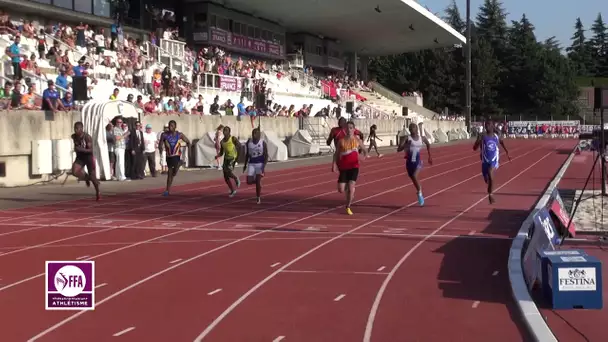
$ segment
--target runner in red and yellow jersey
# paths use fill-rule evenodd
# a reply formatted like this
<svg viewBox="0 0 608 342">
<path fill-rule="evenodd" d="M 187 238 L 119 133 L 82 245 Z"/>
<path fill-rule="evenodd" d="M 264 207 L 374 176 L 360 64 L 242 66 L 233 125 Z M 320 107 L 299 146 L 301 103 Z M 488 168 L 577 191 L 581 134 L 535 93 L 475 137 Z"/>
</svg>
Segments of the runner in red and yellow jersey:
<svg viewBox="0 0 608 342">
<path fill-rule="evenodd" d="M 346 194 L 346 213 L 352 216 L 351 204 L 354 197 L 355 187 L 359 172 L 359 150 L 365 157 L 367 154 L 363 142 L 355 133 L 355 124 L 351 121 L 347 122 L 346 134 L 342 139 L 338 140 L 334 157 L 334 162 L 332 166 L 332 171 L 335 172 L 337 167 L 339 172 L 338 185 L 338 192 Z"/>
</svg>

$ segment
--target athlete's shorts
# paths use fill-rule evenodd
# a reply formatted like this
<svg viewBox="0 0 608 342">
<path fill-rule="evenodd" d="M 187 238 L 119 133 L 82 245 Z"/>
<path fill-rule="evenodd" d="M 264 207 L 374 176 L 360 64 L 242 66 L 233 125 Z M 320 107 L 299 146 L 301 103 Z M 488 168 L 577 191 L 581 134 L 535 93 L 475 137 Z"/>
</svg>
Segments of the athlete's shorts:
<svg viewBox="0 0 608 342">
<path fill-rule="evenodd" d="M 264 170 L 263 171 L 264 164 L 262 163 L 250 163 L 249 165 L 248 163 L 247 176 L 250 177 L 256 176 L 262 174 Z"/>
<path fill-rule="evenodd" d="M 84 169 L 86 166 L 86 171 L 89 175 L 95 172 L 96 165 L 95 160 L 93 156 L 90 156 L 90 157 L 82 159 L 78 158 L 75 159 L 74 164 L 78 164 Z"/>
<path fill-rule="evenodd" d="M 179 156 L 170 156 L 166 157 L 166 164 L 168 168 L 178 168 L 180 165 L 181 157 Z"/>
<path fill-rule="evenodd" d="M 410 160 L 406 160 L 406 169 L 408 176 L 413 177 L 419 169 L 421 169 L 423 164 L 421 159 L 417 159 L 417 160 L 413 162 Z"/>
<path fill-rule="evenodd" d="M 236 159 L 231 159 L 224 157 L 222 168 L 223 170 L 228 171 L 233 171 L 236 163 Z"/>
<path fill-rule="evenodd" d="M 359 170 L 359 168 L 351 168 L 353 169 L 340 170 L 338 179 L 338 183 L 343 183 L 356 182 L 358 178 Z"/>
<path fill-rule="evenodd" d="M 482 171 L 482 175 L 486 183 L 488 180 L 489 173 L 491 169 L 498 169 L 499 165 L 499 163 L 498 161 L 488 162 L 482 161 L 482 166 L 481 164 Z"/>
</svg>

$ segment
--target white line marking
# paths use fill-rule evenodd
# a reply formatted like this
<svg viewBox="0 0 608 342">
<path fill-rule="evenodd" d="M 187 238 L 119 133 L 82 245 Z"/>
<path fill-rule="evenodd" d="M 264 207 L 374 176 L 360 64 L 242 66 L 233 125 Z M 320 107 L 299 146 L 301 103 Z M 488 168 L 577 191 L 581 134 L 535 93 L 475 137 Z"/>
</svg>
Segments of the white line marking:
<svg viewBox="0 0 608 342">
<path fill-rule="evenodd" d="M 474 308 L 474 309 L 478 307 L 480 303 L 480 301 L 475 301 L 474 303 L 473 301 L 472 308 Z"/>
<path fill-rule="evenodd" d="M 282 341 L 285 337 L 286 336 L 279 336 L 272 341 L 274 342 L 278 342 Z"/>
<path fill-rule="evenodd" d="M 417 200 L 407 205 L 396 209 L 388 213 L 366 222 L 348 231 L 342 233 L 318 245 L 292 260 L 262 280 L 251 288 L 234 302 L 211 323 L 207 327 L 193 342 L 201 342 L 221 321 L 254 292 L 277 275 L 297 262 L 302 259 L 328 244 L 347 235 L 354 233 L 368 226 L 384 219 L 405 209 L 418 204 Z M 479 177 L 480 175 L 476 174 L 468 178 L 436 192 L 426 198 L 431 198 L 442 193 L 450 190 L 469 181 Z M 87 311 L 81 311 L 39 334 L 37 337 L 41 337 Z M 365 200 L 383 195 L 404 188 L 400 186 L 353 202 L 358 203 Z M 519 159 L 546 146 L 544 145 L 520 155 L 512 160 Z M 328 212 L 335 209 L 333 208 L 328 210 L 324 210 L 302 219 L 308 219 Z M 543 160 L 553 152 L 553 151 L 544 156 L 524 170 L 528 170 Z M 416 245 L 418 246 L 431 237 L 429 235 Z M 444 225 L 447 225 L 463 214 L 460 214 Z M 440 173 L 424 179 L 427 180 L 444 173 Z M 107 297 L 96 305 L 100 305 L 105 300 L 113 296 Z M 143 280 L 130 286 L 134 287 L 145 280 Z M 291 222 L 282 226 L 286 226 L 297 222 Z M 458 169 L 453 169 L 447 173 L 453 172 Z M 435 230 L 437 234 L 442 228 Z M 477 202 L 480 203 L 487 195 Z M 157 274 L 161 274 L 166 271 L 162 271 Z M 365 342 L 370 340 L 366 337 Z M 387 279 L 391 278 L 390 273 Z M 509 183 L 507 181 L 503 186 Z M 401 263 L 406 261 L 402 259 Z M 395 268 L 400 266 L 399 263 Z M 366 335 L 368 333 L 366 328 Z M 388 285 L 383 283 L 384 286 Z"/>
<path fill-rule="evenodd" d="M 174 260 L 168 263 L 173 264 L 174 264 L 182 260 L 183 259 L 178 259 Z"/>
<path fill-rule="evenodd" d="M 476 232 L 477 231 L 473 230 L 469 232 L 468 235 L 473 236 L 471 235 L 475 235 Z"/>
<path fill-rule="evenodd" d="M 245 294 L 210 325 L 194 342 L 199 342 L 232 310 L 254 291 L 282 271 L 294 263 L 334 240 L 383 219 L 400 210 L 399 209 L 371 221 L 348 232 L 342 233 L 311 250 L 276 271 Z M 181 262 L 138 281 L 97 302 L 96 307 L 138 286 L 183 265 L 243 241 L 249 240 L 268 231 L 261 231 L 220 246 Z M 262 209 L 226 219 L 198 226 L 137 243 L 94 256 L 93 259 L 136 246 L 183 232 L 191 231 L 215 224 L 235 219 L 244 216 L 251 215 L 268 210 Z M 86 311 L 79 311 L 32 337 L 27 341 L 34 341 L 42 337 L 86 313 Z M 276 230 L 307 219 L 312 219 L 341 207 L 341 205 L 321 211 L 276 227 Z M 475 162 L 430 176 L 420 180 L 425 181 L 458 171 L 478 164 L 478 160 Z M 8 285 L 0 287 L 0 292 L 38 278 L 45 276 L 45 272 Z M 356 201 L 354 203 L 377 197 L 409 186 L 409 184 L 384 191 Z M 335 193 L 333 191 L 270 208 L 275 209 L 290 204 L 294 204 Z M 451 189 L 474 178 L 479 178 L 478 174 L 475 175 L 459 183 L 453 185 L 427 197 L 428 198 Z M 512 159 L 518 159 L 542 148 L 541 146 Z M 467 158 L 460 158 L 446 163 L 434 164 L 433 167 L 453 163 Z M 413 206 L 419 202 L 414 201 L 408 207 Z M 246 199 L 230 203 L 232 204 L 251 199 Z M 401 177 L 400 173 L 394 177 Z M 196 211 L 211 208 L 207 207 Z M 302 186 L 294 190 L 302 189 Z M 175 213 L 180 216 L 183 213 Z M 375 183 L 375 181 L 365 184 Z"/>
<path fill-rule="evenodd" d="M 112 336 L 117 337 L 118 337 L 123 335 L 135 329 L 135 327 L 131 327 L 126 329 L 125 329 L 116 333 Z"/>
<path fill-rule="evenodd" d="M 76 258 L 76 260 L 81 260 L 86 259 L 90 257 L 89 255 L 84 255 L 86 256 L 81 256 Z"/>
<path fill-rule="evenodd" d="M 221 287 L 220 289 L 217 289 L 208 293 L 207 295 L 211 296 L 222 291 Z"/>
<path fill-rule="evenodd" d="M 347 295 L 343 294 L 341 294 L 335 298 L 334 297 L 334 301 L 336 301 L 336 302 L 341 300 Z"/>
<path fill-rule="evenodd" d="M 96 289 L 103 287 L 109 284 L 105 283 L 101 283 L 103 284 L 96 285 L 95 288 Z"/>
<path fill-rule="evenodd" d="M 383 271 L 386 267 L 384 266 L 382 266 L 378 268 L 377 271 L 379 272 Z"/>
<path fill-rule="evenodd" d="M 331 274 L 354 275 L 386 275 L 389 273 L 385 272 L 375 272 L 353 271 L 330 271 L 310 270 L 283 270 L 282 273 L 290 273 L 313 274 Z"/>
<path fill-rule="evenodd" d="M 456 220 L 483 201 L 487 199 L 487 194 L 464 210 L 460 212 L 438 228 L 434 230 L 431 234 L 424 238 L 411 248 L 399 261 L 393 268 L 383 283 L 378 291 L 369 314 L 364 335 L 364 339 L 363 342 L 370 342 L 371 340 L 372 332 L 376 316 L 380 303 L 380 302 L 389 283 L 399 268 L 411 255 L 415 251 L 425 242 L 438 233 L 444 228 Z M 560 147 L 564 144 L 560 144 L 558 147 L 548 153 L 504 183 L 500 187 L 496 188 L 496 192 L 507 185 L 527 171 L 554 153 L 556 149 Z"/>
<path fill-rule="evenodd" d="M 281 264 L 280 262 L 277 262 L 271 265 L 269 266 L 273 268 Z"/>
<path fill-rule="evenodd" d="M 497 276 L 499 272 L 500 271 L 494 271 L 492 274 L 492 276 Z"/>
</svg>

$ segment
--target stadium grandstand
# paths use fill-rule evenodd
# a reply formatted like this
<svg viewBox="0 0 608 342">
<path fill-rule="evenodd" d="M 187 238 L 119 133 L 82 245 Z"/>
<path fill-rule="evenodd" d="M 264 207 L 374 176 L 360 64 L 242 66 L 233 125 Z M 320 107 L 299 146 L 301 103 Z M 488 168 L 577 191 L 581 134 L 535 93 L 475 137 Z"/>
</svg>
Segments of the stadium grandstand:
<svg viewBox="0 0 608 342">
<path fill-rule="evenodd" d="M 381 134 L 393 137 L 405 126 L 405 120 L 426 124 L 425 128 L 432 138 L 440 128 L 439 140 L 447 140 L 450 130 L 456 138 L 463 136 L 464 121 L 425 109 L 420 93 L 398 94 L 373 81 L 367 71 L 370 57 L 465 44 L 464 37 L 415 1 L 383 0 L 373 4 L 363 1 L 328 1 L 315 3 L 267 0 L 245 1 L 152 1 L 147 3 L 101 0 L 42 0 L 30 1 L 0 0 L 0 45 L 5 53 L 0 73 L 4 86 L 2 107 L 12 113 L 5 117 L 7 130 L 21 132 L 17 148 L 0 148 L 0 160 L 7 164 L 4 169 L 23 170 L 32 152 L 32 142 L 47 139 L 68 139 L 72 121 L 80 119 L 80 114 L 62 116 L 61 111 L 79 110 L 88 101 L 120 100 L 134 103 L 141 122 L 153 124 L 158 131 L 168 119 L 164 114 L 176 117 L 180 126 L 191 136 L 199 137 L 214 131 L 219 121 L 205 117 L 212 114 L 220 117 L 249 115 L 254 110 L 257 117 L 318 117 L 307 124 L 295 124 L 294 129 L 280 129 L 271 125 L 281 138 L 292 136 L 298 128 L 307 130 L 320 145 L 329 126 L 335 125 L 328 119 L 340 116 L 364 120 L 393 120 Z M 55 112 L 53 119 L 43 119 L 36 113 L 29 113 L 31 123 L 36 125 L 51 121 L 47 130 L 12 121 L 16 117 L 23 119 L 16 111 L 40 109 Z M 5 175 L 0 175 L 4 185 L 29 183 L 31 179 L 9 181 Z M 60 98 L 49 98 L 47 89 L 52 83 Z M 22 161 L 11 164 L 8 156 L 21 156 Z M 206 127 L 194 130 L 194 124 Z"/>
</svg>

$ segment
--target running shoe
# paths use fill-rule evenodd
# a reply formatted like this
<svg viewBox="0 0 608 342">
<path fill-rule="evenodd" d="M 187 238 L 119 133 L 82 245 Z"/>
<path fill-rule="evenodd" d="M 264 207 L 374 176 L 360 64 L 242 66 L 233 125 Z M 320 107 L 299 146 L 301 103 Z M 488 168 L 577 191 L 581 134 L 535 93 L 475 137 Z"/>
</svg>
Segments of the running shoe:
<svg viewBox="0 0 608 342">
<path fill-rule="evenodd" d="M 101 196 L 100 193 L 97 193 L 96 196 L 96 201 L 100 201 L 101 200 Z"/>
<path fill-rule="evenodd" d="M 236 184 L 237 188 L 240 188 L 241 182 L 239 178 L 236 178 Z"/>
<path fill-rule="evenodd" d="M 166 197 L 169 196 L 169 191 L 164 191 L 162 195 L 162 196 Z"/>
<path fill-rule="evenodd" d="M 256 203 L 259 204 L 261 204 L 261 198 L 259 197 L 256 198 Z"/>
<path fill-rule="evenodd" d="M 421 192 L 419 192 L 417 196 L 418 198 L 418 202 L 420 206 L 423 206 L 424 204 L 424 198 Z"/>
<path fill-rule="evenodd" d="M 379 154 L 378 157 L 379 158 L 383 157 L 383 154 Z"/>
<path fill-rule="evenodd" d="M 230 192 L 229 197 L 231 198 L 235 196 L 237 192 L 238 191 L 234 190 Z"/>
<path fill-rule="evenodd" d="M 91 180 L 87 179 L 85 181 L 86 186 L 89 187 L 90 187 L 90 181 Z"/>
<path fill-rule="evenodd" d="M 353 213 L 351 209 L 349 208 L 351 207 L 346 207 L 346 211 L 347 215 L 353 215 Z"/>
</svg>

